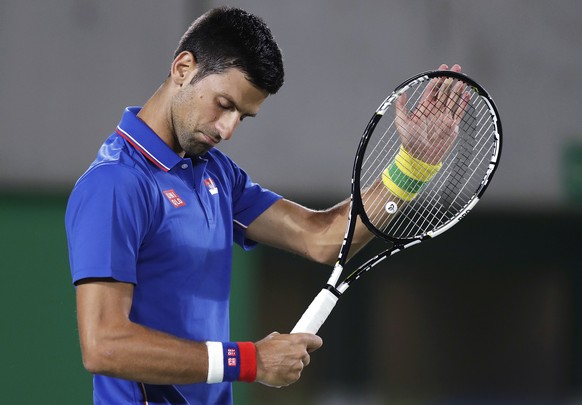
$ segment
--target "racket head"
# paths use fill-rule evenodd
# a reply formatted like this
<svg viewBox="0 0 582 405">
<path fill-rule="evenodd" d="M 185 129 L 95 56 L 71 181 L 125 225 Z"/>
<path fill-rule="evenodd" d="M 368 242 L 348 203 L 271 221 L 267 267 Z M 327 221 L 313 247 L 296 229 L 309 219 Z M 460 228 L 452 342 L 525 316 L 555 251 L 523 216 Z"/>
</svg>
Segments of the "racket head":
<svg viewBox="0 0 582 405">
<path fill-rule="evenodd" d="M 422 72 L 410 78 L 397 87 L 392 94 L 383 101 L 370 120 L 360 141 L 353 168 L 352 194 L 354 209 L 370 231 L 380 238 L 398 245 L 407 245 L 414 241 L 436 236 L 454 225 L 467 214 L 481 198 L 497 168 L 501 152 L 502 129 L 497 108 L 493 100 L 482 86 L 464 74 L 447 70 Z M 419 188 L 415 198 L 410 201 L 404 201 L 397 198 L 383 186 L 380 195 L 373 194 L 374 202 L 367 195 L 367 189 L 378 187 L 377 182 L 394 161 L 402 145 L 407 142 L 406 149 L 418 149 L 411 133 L 426 126 L 428 132 L 441 126 L 441 122 L 422 122 L 423 114 L 429 117 L 432 108 L 442 109 L 453 117 L 457 114 L 457 131 L 453 141 L 442 141 L 442 148 L 447 150 L 440 162 L 440 168 L 434 177 Z M 409 132 L 402 130 L 402 122 L 412 116 L 420 118 Z M 449 89 L 448 98 L 437 99 L 443 95 L 437 91 Z M 438 94 L 431 103 L 426 103 L 432 94 Z M 421 155 L 420 160 L 431 160 L 431 155 L 426 159 Z"/>
</svg>

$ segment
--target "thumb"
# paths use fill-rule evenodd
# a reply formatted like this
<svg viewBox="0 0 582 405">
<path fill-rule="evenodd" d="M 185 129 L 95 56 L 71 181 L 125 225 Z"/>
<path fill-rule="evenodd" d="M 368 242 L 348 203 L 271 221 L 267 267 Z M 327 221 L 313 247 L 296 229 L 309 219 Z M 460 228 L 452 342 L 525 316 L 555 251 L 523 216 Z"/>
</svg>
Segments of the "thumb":
<svg viewBox="0 0 582 405">
<path fill-rule="evenodd" d="M 395 102 L 396 115 L 396 119 L 401 121 L 405 119 L 405 118 L 408 114 L 408 111 L 406 107 L 406 104 L 408 100 L 408 96 L 407 93 L 402 93 L 402 94 L 398 96 Z"/>
</svg>

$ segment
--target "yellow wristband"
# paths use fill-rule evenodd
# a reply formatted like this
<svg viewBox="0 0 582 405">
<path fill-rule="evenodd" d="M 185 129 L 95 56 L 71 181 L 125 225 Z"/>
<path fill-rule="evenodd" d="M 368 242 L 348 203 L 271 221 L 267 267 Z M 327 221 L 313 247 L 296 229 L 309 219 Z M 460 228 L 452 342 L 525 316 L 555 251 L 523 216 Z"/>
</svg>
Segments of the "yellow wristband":
<svg viewBox="0 0 582 405">
<path fill-rule="evenodd" d="M 395 162 L 398 167 L 404 174 L 413 179 L 425 182 L 429 181 L 439 171 L 442 166 L 442 162 L 436 165 L 433 165 L 413 157 L 401 144 L 399 152 L 395 158 Z"/>
<path fill-rule="evenodd" d="M 386 168 L 382 173 L 382 179 L 383 183 L 388 190 L 393 194 L 402 200 L 406 201 L 410 201 L 414 199 L 417 193 L 412 192 L 408 192 L 397 185 L 391 178 L 389 172 L 389 168 Z"/>
<path fill-rule="evenodd" d="M 424 184 L 432 179 L 442 166 L 442 162 L 436 165 L 432 165 L 413 157 L 401 144 L 400 149 L 394 160 L 382 173 L 382 180 L 384 185 L 392 194 L 405 201 L 410 201 L 414 199 Z"/>
</svg>

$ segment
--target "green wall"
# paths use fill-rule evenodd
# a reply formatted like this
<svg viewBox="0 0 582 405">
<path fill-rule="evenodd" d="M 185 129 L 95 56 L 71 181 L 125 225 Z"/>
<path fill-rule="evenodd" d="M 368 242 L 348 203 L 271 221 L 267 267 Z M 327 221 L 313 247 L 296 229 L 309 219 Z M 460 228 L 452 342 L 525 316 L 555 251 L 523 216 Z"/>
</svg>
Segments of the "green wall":
<svg viewBox="0 0 582 405">
<path fill-rule="evenodd" d="M 0 376 L 3 386 L 1 403 L 9 404 L 90 404 L 92 399 L 91 377 L 82 367 L 76 327 L 74 304 L 74 290 L 70 281 L 64 224 L 63 220 L 66 201 L 65 197 L 42 196 L 21 194 L 15 197 L 0 197 L 0 265 L 4 279 L 0 286 L 0 305 L 2 316 L 0 355 L 2 362 Z"/>
</svg>

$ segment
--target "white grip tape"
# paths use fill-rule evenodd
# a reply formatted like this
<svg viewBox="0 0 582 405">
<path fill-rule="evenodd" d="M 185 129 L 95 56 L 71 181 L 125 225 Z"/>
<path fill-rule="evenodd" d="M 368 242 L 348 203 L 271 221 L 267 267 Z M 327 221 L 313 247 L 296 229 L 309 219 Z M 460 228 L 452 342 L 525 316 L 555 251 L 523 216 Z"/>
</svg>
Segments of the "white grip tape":
<svg viewBox="0 0 582 405">
<path fill-rule="evenodd" d="M 325 321 L 338 301 L 338 297 L 327 289 L 322 289 L 309 306 L 291 332 L 292 333 L 309 333 L 316 334 L 321 326 Z"/>
</svg>

